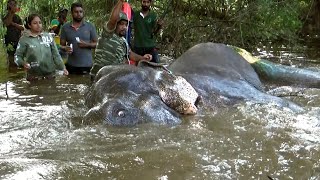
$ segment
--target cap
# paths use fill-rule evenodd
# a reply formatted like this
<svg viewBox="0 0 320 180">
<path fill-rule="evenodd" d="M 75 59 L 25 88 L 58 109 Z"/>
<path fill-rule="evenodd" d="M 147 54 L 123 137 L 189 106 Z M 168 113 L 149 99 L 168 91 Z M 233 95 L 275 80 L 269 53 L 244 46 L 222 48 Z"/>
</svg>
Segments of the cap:
<svg viewBox="0 0 320 180">
<path fill-rule="evenodd" d="M 120 12 L 119 14 L 119 18 L 118 22 L 122 20 L 128 21 L 127 15 L 123 12 Z"/>
</svg>

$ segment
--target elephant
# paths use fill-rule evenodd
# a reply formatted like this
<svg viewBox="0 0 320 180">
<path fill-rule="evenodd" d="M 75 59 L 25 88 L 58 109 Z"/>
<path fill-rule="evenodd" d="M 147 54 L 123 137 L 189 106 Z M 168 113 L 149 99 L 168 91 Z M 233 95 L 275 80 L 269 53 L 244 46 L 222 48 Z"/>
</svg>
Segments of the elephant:
<svg viewBox="0 0 320 180">
<path fill-rule="evenodd" d="M 155 69 L 162 66 L 149 63 L 144 64 L 140 63 L 139 67 L 128 65 L 115 65 L 103 67 L 97 74 L 95 78 L 95 82 L 91 87 L 86 96 L 86 105 L 90 108 L 89 112 L 85 115 L 86 119 L 90 119 L 91 122 L 102 119 L 106 124 L 117 125 L 125 125 L 129 126 L 144 122 L 153 121 L 163 124 L 177 124 L 181 122 L 180 114 L 195 114 L 197 111 L 196 103 L 200 98 L 198 94 L 188 82 L 184 78 L 174 75 L 164 67 L 165 71 Z"/>
<path fill-rule="evenodd" d="M 85 103 L 89 110 L 86 114 L 84 119 L 84 123 L 98 123 L 102 122 L 108 125 L 119 126 L 132 126 L 143 123 L 150 122 L 169 125 L 176 125 L 181 123 L 184 117 L 191 114 L 196 115 L 200 114 L 204 111 L 214 111 L 236 105 L 241 102 L 249 101 L 253 103 L 270 103 L 280 107 L 286 107 L 296 111 L 302 111 L 303 108 L 285 99 L 267 94 L 257 72 L 257 68 L 262 72 L 263 66 L 253 66 L 250 60 L 254 59 L 244 50 L 223 44 L 217 43 L 202 43 L 194 46 L 181 55 L 181 56 L 168 66 L 164 65 L 154 65 L 146 63 L 137 66 L 127 65 L 113 65 L 103 67 L 97 74 L 91 87 L 90 87 L 86 96 Z"/>
</svg>

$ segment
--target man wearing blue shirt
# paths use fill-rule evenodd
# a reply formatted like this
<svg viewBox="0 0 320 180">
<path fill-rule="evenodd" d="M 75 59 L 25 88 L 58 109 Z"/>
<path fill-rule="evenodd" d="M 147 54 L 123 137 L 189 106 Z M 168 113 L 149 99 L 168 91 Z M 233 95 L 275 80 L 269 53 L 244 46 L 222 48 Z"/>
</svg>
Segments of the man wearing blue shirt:
<svg viewBox="0 0 320 180">
<path fill-rule="evenodd" d="M 67 60 L 66 67 L 70 74 L 87 74 L 89 73 L 93 63 L 92 58 L 92 49 L 96 48 L 97 40 L 97 35 L 95 27 L 91 23 L 84 21 L 84 13 L 83 8 L 81 3 L 73 3 L 71 6 L 72 21 L 64 24 L 61 30 L 60 43 L 61 49 L 65 51 L 69 54 Z"/>
</svg>

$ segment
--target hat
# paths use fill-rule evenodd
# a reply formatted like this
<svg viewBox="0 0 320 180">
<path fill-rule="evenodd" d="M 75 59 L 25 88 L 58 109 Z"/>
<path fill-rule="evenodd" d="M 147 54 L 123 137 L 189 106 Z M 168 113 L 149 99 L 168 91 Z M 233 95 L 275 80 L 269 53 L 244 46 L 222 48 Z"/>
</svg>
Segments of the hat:
<svg viewBox="0 0 320 180">
<path fill-rule="evenodd" d="M 127 15 L 123 12 L 120 12 L 119 14 L 119 18 L 118 22 L 122 20 L 128 21 Z"/>
</svg>

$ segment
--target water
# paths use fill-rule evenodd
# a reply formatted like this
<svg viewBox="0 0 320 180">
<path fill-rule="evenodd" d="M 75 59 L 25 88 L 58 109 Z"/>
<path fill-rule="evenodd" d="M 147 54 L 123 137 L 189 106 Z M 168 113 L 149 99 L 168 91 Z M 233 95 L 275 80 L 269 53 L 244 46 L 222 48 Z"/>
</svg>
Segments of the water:
<svg viewBox="0 0 320 180">
<path fill-rule="evenodd" d="M 89 83 L 89 77 L 83 76 L 58 77 L 55 81 L 40 81 L 35 84 L 29 84 L 23 77 L 23 72 L 17 73 L 6 73 L 3 67 L 0 89 L 0 179 L 128 179 L 148 180 L 153 179 L 165 180 L 194 179 L 265 179 L 269 176 L 275 179 L 320 179 L 320 152 L 319 148 L 320 140 L 320 89 L 302 89 L 293 96 L 285 97 L 307 108 L 304 113 L 296 113 L 284 108 L 280 109 L 270 105 L 260 105 L 245 103 L 233 108 L 227 109 L 220 114 L 215 115 L 208 113 L 193 117 L 188 117 L 182 125 L 171 127 L 152 124 L 145 124 L 130 128 L 106 127 L 102 125 L 88 126 L 81 125 L 82 117 L 87 110 L 84 105 L 84 95 Z M 6 94 L 6 83 L 7 79 L 8 100 Z M 286 95 L 286 90 L 280 90 Z"/>
</svg>

